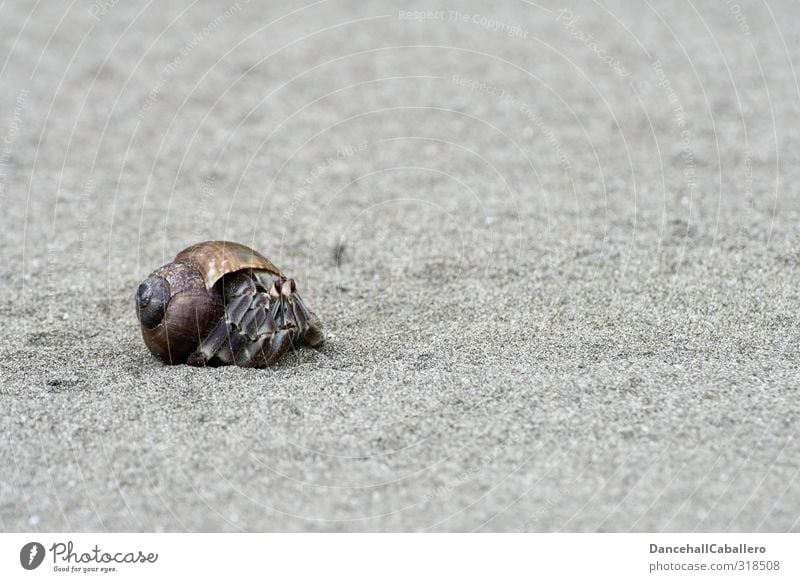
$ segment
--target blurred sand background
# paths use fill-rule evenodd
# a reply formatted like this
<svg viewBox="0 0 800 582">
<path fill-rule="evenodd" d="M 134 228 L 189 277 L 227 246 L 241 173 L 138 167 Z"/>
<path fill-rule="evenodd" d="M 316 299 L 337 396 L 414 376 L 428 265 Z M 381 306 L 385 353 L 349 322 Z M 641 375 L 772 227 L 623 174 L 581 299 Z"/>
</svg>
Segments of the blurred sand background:
<svg viewBox="0 0 800 582">
<path fill-rule="evenodd" d="M 0 364 L 0 529 L 7 531 L 496 531 L 784 531 L 800 529 L 798 268 L 800 264 L 798 18 L 796 1 L 554 4 L 522 1 L 435 3 L 289 2 L 10 2 L 0 6 L 0 170 L 3 354 Z M 270 370 L 166 368 L 149 356 L 140 339 L 131 298 L 138 282 L 190 243 L 227 238 L 254 246 L 292 276 L 325 323 L 330 339 L 322 351 L 298 350 Z"/>
</svg>

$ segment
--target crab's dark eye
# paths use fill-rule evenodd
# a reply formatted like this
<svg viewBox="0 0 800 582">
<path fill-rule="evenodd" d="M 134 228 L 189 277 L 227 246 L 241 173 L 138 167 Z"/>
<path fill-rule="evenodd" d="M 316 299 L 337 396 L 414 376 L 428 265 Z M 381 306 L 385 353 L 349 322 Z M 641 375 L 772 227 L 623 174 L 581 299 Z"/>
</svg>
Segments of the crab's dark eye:
<svg viewBox="0 0 800 582">
<path fill-rule="evenodd" d="M 140 321 L 143 326 L 149 329 L 156 327 L 160 323 L 164 316 L 170 297 L 170 287 L 168 282 L 164 278 L 151 276 L 139 285 L 136 295 L 137 314 Z"/>
</svg>

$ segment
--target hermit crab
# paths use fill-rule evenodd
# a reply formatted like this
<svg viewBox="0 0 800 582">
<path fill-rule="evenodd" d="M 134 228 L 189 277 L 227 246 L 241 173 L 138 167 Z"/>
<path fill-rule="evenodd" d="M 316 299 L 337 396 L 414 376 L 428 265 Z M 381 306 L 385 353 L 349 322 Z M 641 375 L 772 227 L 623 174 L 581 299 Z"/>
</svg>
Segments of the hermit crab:
<svg viewBox="0 0 800 582">
<path fill-rule="evenodd" d="M 274 363 L 294 344 L 305 344 L 316 348 L 324 342 L 324 336 L 320 320 L 297 293 L 294 280 L 287 277 L 265 257 L 256 251 L 238 243 L 223 241 L 210 241 L 193 245 L 178 253 L 174 260 L 155 271 L 138 286 L 135 299 L 137 316 L 140 322 L 143 339 L 150 352 L 165 363 L 198 366 L 235 365 L 261 368 Z"/>
</svg>

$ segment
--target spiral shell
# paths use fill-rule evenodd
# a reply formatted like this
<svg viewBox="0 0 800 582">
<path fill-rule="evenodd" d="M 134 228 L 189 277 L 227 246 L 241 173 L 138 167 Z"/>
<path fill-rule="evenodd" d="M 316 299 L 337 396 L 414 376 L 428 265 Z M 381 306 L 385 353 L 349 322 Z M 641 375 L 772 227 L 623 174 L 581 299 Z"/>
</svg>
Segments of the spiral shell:
<svg viewBox="0 0 800 582">
<path fill-rule="evenodd" d="M 145 344 L 153 355 L 168 364 L 263 366 L 275 363 L 292 344 L 304 344 L 316 347 L 325 342 L 321 322 L 297 292 L 294 280 L 286 277 L 275 265 L 257 251 L 238 243 L 223 241 L 210 241 L 193 245 L 179 252 L 173 261 L 156 270 L 138 286 L 136 297 L 136 310 Z"/>
</svg>

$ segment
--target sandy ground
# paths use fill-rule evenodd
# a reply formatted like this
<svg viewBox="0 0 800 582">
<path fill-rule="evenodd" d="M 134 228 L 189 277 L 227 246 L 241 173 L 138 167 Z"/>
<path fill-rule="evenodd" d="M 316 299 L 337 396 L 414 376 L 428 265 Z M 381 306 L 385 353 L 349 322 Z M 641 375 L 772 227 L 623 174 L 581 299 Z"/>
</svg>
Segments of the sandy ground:
<svg viewBox="0 0 800 582">
<path fill-rule="evenodd" d="M 449 530 L 557 531 L 800 531 L 799 267 L 800 198 L 797 2 L 599 3 L 562 6 L 552 2 L 459 3 L 458 8 L 420 3 L 301 2 L 38 3 L 11 0 L 0 7 L 0 164 L 3 347 L 0 422 L 0 530 L 148 531 Z M 323 350 L 298 350 L 268 370 L 167 368 L 149 356 L 141 341 L 131 299 L 138 282 L 188 244 L 222 237 L 255 246 L 291 275 L 325 323 L 330 338 Z"/>
</svg>

